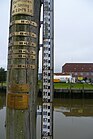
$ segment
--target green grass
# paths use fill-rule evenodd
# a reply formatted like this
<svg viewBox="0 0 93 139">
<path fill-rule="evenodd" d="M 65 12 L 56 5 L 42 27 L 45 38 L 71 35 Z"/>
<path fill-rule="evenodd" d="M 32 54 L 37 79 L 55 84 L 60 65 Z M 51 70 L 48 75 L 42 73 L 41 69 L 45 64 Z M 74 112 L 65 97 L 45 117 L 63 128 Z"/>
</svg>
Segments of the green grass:
<svg viewBox="0 0 93 139">
<path fill-rule="evenodd" d="M 69 88 L 76 89 L 93 89 L 93 85 L 92 84 L 82 83 L 54 83 L 54 89 L 71 89 Z M 42 81 L 38 81 L 38 85 L 41 90 L 42 87 Z"/>
<path fill-rule="evenodd" d="M 5 83 L 4 81 L 3 86 L 6 86 L 6 82 Z M 0 86 L 2 86 L 2 83 L 0 83 Z"/>
<path fill-rule="evenodd" d="M 38 80 L 38 88 L 41 89 L 42 89 L 42 81 L 40 80 Z"/>
<path fill-rule="evenodd" d="M 66 89 L 70 88 L 70 84 L 66 83 L 54 83 L 54 87 L 55 89 L 66 88 Z"/>
<path fill-rule="evenodd" d="M 71 89 L 69 88 L 74 89 L 93 89 L 93 84 L 83 83 L 54 83 L 54 89 Z M 38 81 L 38 88 L 41 89 L 42 89 L 42 81 Z M 6 86 L 6 83 L 3 83 L 3 86 Z M 0 85 L 1 87 L 1 82 Z"/>
<path fill-rule="evenodd" d="M 84 89 L 82 88 L 87 89 L 93 89 L 93 85 L 92 84 L 82 83 L 54 83 L 54 88 L 57 89 L 71 89 L 69 88 L 76 89 Z"/>
</svg>

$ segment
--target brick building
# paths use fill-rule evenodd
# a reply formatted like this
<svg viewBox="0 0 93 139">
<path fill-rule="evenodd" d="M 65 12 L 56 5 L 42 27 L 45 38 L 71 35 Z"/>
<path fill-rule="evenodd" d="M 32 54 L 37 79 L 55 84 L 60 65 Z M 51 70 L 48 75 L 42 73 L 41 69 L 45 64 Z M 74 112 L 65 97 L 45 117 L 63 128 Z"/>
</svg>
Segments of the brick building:
<svg viewBox="0 0 93 139">
<path fill-rule="evenodd" d="M 85 78 L 93 80 L 93 63 L 67 63 L 63 65 L 62 68 L 62 73 L 65 73 L 72 74 L 73 77 L 76 77 L 76 79 L 80 79 L 80 78 L 84 79 Z"/>
</svg>

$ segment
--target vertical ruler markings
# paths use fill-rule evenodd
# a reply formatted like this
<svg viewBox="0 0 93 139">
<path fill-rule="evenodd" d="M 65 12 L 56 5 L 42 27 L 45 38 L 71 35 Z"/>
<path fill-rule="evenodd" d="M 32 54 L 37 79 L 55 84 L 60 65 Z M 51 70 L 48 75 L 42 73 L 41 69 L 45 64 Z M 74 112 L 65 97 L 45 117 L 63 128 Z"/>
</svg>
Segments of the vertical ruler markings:
<svg viewBox="0 0 93 139">
<path fill-rule="evenodd" d="M 53 0 L 44 0 L 43 3 L 43 62 L 42 66 L 43 72 L 43 86 L 42 103 L 42 134 L 41 132 L 42 139 L 53 139 L 53 104 L 52 106 L 53 98 L 53 79 L 54 63 L 54 4 Z"/>
</svg>

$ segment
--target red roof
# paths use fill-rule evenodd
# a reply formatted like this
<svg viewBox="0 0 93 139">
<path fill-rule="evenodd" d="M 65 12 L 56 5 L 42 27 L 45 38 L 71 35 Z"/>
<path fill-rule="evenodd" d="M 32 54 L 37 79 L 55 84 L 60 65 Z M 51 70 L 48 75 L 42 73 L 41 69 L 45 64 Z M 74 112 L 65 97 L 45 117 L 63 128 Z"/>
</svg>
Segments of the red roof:
<svg viewBox="0 0 93 139">
<path fill-rule="evenodd" d="M 62 72 L 93 72 L 93 63 L 67 63 L 63 65 L 62 68 Z"/>
</svg>

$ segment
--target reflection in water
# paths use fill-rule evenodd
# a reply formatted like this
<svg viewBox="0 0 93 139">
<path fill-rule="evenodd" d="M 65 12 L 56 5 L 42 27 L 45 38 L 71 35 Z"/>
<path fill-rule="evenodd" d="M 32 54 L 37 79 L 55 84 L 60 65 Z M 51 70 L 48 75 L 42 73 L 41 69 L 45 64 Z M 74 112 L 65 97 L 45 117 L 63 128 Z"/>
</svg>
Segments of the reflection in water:
<svg viewBox="0 0 93 139">
<path fill-rule="evenodd" d="M 6 108 L 6 139 L 36 139 L 35 135 L 36 131 L 35 133 L 36 129 L 36 105 L 33 104 L 30 111 L 29 107 L 28 109 L 23 109 L 25 110 L 21 109 L 14 109 L 7 107 Z"/>
<path fill-rule="evenodd" d="M 93 100 L 91 99 L 61 99 L 63 100 L 59 99 L 55 99 L 54 101 L 55 111 L 62 113 L 66 116 L 72 116 L 79 117 L 77 116 L 81 117 L 79 116 L 89 117 L 93 116 Z"/>
<path fill-rule="evenodd" d="M 1 94 L 0 92 L 0 109 L 4 109 L 2 108 L 5 107 L 6 103 L 6 94 L 2 92 Z"/>
<path fill-rule="evenodd" d="M 5 93 L 1 92 L 3 93 L 0 93 L 0 139 L 5 139 L 5 119 L 6 113 L 5 115 L 6 108 L 5 107 L 6 97 Z"/>
<path fill-rule="evenodd" d="M 93 99 L 54 99 L 53 106 L 54 104 L 54 111 L 59 112 L 65 115 L 66 116 L 72 116 L 79 117 L 77 116 L 81 117 L 79 116 L 89 117 L 93 116 Z M 38 114 L 40 114 L 41 99 L 39 97 L 37 105 L 38 107 Z"/>
<path fill-rule="evenodd" d="M 61 99 L 54 99 L 54 139 L 86 139 L 92 139 L 93 137 L 93 99 Z M 37 127 L 38 138 L 39 137 L 38 139 L 40 139 L 40 132 Z M 41 104 L 40 98 L 38 102 L 39 107 L 38 107 L 39 109 Z M 42 120 L 40 118 L 40 112 L 39 113 L 38 120 Z M 38 122 L 38 126 L 40 127 L 40 125 Z M 39 112 L 40 110 L 40 109 L 38 110 Z"/>
<path fill-rule="evenodd" d="M 77 100 L 73 99 L 62 99 L 64 100 L 58 99 L 57 101 L 57 98 L 54 102 L 55 109 L 54 112 L 55 117 L 54 121 L 55 127 L 54 138 L 57 139 L 69 139 L 67 138 L 72 139 L 92 139 L 93 137 L 93 100 L 86 100 L 80 99 L 82 100 L 75 99 Z"/>
<path fill-rule="evenodd" d="M 93 139 L 93 99 L 54 99 L 54 139 L 89 139 Z M 5 96 L 4 94 L 0 94 L 0 139 L 5 139 L 5 126 L 4 128 L 5 122 Z M 41 112 L 40 114 L 41 108 L 41 99 L 38 99 L 38 109 L 39 113 L 37 115 L 37 139 L 41 139 Z M 27 128 L 27 132 L 22 132 L 23 128 L 22 130 L 21 125 L 18 124 L 17 126 L 15 123 L 15 127 L 17 131 L 19 130 L 20 135 L 23 134 L 23 135 L 27 135 L 29 131 L 29 128 L 25 126 Z M 24 122 L 24 118 L 20 118 L 20 122 L 18 121 L 20 123 L 25 124 Z M 17 112 L 16 114 L 16 120 L 17 118 Z M 10 124 L 12 123 L 10 118 Z M 1 102 L 2 100 L 2 104 Z"/>
</svg>

